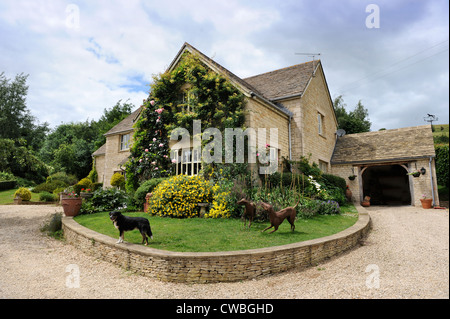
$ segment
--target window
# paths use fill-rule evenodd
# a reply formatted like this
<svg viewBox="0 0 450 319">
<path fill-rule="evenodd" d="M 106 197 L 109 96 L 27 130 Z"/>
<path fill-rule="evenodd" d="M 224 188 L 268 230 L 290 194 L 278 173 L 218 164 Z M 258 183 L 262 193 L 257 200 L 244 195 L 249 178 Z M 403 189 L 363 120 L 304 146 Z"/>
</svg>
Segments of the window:
<svg viewBox="0 0 450 319">
<path fill-rule="evenodd" d="M 279 153 L 278 155 L 279 151 L 277 148 L 271 147 L 269 149 L 269 163 L 278 163 Z"/>
<path fill-rule="evenodd" d="M 125 134 L 120 136 L 120 151 L 127 150 L 130 148 L 130 134 Z"/>
<path fill-rule="evenodd" d="M 180 150 L 173 150 L 172 158 L 176 160 L 176 169 L 175 174 L 178 175 L 184 174 L 185 175 L 197 175 L 201 169 L 201 149 L 184 149 Z"/>
<path fill-rule="evenodd" d="M 191 85 L 186 83 L 182 86 L 178 95 L 178 103 L 177 103 L 181 108 L 183 112 L 190 112 L 191 110 L 191 104 L 194 102 L 193 99 L 197 95 L 191 91 Z"/>
<path fill-rule="evenodd" d="M 324 116 L 320 113 L 318 113 L 318 133 L 321 135 L 325 134 L 324 133 L 324 129 L 323 125 L 324 121 Z"/>
<path fill-rule="evenodd" d="M 328 163 L 324 161 L 320 160 L 319 161 L 319 168 L 322 172 L 327 173 L 328 167 Z"/>
</svg>

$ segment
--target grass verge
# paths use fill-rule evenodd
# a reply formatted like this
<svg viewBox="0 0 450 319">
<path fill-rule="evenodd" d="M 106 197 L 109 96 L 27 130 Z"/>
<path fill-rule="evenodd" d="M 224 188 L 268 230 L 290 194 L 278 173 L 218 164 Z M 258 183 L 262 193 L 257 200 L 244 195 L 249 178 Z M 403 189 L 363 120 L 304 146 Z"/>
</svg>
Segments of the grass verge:
<svg viewBox="0 0 450 319">
<path fill-rule="evenodd" d="M 9 189 L 11 190 L 6 190 L 0 191 L 0 205 L 3 205 L 14 204 L 14 193 L 18 190 L 16 189 Z M 32 193 L 32 197 L 30 201 L 33 202 L 39 202 L 39 194 L 37 193 Z M 51 204 L 53 203 L 48 203 Z"/>
</svg>

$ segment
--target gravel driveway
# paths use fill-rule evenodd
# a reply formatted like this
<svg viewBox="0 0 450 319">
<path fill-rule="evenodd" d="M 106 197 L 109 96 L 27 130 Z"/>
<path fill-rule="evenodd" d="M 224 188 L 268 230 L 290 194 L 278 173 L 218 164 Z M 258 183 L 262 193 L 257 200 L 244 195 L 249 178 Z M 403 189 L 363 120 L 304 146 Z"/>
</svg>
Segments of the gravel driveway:
<svg viewBox="0 0 450 319">
<path fill-rule="evenodd" d="M 167 283 L 133 274 L 113 265 L 86 255 L 69 245 L 42 235 L 39 230 L 48 215 L 62 209 L 50 206 L 0 206 L 0 294 L 1 298 L 208 298 L 449 298 L 449 210 L 427 210 L 411 207 L 372 207 L 368 210 L 373 222 L 373 228 L 363 245 L 344 254 L 302 271 L 292 271 L 274 276 L 245 282 L 209 284 L 183 284 Z"/>
</svg>

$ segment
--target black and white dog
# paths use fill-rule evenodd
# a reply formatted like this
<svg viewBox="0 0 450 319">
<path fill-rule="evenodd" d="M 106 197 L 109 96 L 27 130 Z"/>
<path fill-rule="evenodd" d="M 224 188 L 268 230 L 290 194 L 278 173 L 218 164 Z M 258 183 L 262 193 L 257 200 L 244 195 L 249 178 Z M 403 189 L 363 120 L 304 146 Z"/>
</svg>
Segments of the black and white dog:
<svg viewBox="0 0 450 319">
<path fill-rule="evenodd" d="M 110 219 L 112 220 L 114 225 L 119 231 L 120 235 L 119 239 L 116 243 L 122 243 L 124 238 L 124 231 L 130 231 L 135 229 L 139 230 L 143 238 L 142 244 L 148 245 L 148 241 L 147 234 L 153 240 L 152 233 L 149 221 L 145 218 L 141 217 L 130 217 L 122 215 L 119 211 L 112 211 L 109 215 Z"/>
</svg>

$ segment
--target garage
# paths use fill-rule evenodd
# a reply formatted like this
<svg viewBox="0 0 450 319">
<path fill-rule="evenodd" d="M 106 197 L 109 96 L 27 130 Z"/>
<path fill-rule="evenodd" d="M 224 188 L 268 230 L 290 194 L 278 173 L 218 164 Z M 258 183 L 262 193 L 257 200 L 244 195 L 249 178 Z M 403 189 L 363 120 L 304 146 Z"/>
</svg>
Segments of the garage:
<svg viewBox="0 0 450 319">
<path fill-rule="evenodd" d="M 439 205 L 439 199 L 437 190 L 434 143 L 430 124 L 420 126 L 353 134 L 342 134 L 336 135 L 336 142 L 331 161 L 331 173 L 340 176 L 346 180 L 348 188 L 352 194 L 352 200 L 357 203 L 361 203 L 366 195 L 371 197 L 370 205 L 386 205 L 390 206 L 403 205 L 410 205 L 421 207 L 421 198 L 427 198 L 432 199 L 433 205 Z"/>
<path fill-rule="evenodd" d="M 371 205 L 411 205 L 411 192 L 407 168 L 403 165 L 398 164 L 396 165 L 379 165 L 366 167 L 362 169 L 362 180 L 363 196 L 371 196 Z"/>
</svg>

